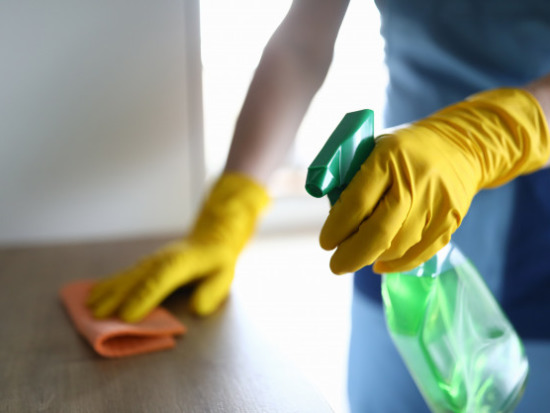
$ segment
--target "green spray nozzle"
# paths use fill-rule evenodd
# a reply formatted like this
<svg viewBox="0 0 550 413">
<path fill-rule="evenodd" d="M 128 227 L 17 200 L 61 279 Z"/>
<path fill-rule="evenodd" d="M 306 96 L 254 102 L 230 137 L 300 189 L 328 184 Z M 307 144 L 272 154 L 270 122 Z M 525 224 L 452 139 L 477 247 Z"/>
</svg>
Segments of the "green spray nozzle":
<svg viewBox="0 0 550 413">
<path fill-rule="evenodd" d="M 372 110 L 366 109 L 346 114 L 338 125 L 308 169 L 306 184 L 306 192 L 315 197 L 321 197 L 327 194 L 332 205 L 335 203 L 344 189 L 359 170 L 362 164 L 368 157 L 374 146 L 374 114 Z"/>
</svg>

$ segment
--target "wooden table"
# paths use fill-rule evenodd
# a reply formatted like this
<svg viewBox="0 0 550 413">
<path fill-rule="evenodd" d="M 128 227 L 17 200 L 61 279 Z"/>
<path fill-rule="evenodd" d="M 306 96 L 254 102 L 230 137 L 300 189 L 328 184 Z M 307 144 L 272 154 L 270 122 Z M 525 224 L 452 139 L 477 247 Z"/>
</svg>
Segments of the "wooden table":
<svg viewBox="0 0 550 413">
<path fill-rule="evenodd" d="M 218 314 L 206 319 L 193 318 L 187 310 L 187 292 L 177 292 L 164 305 L 188 327 L 188 334 L 178 339 L 176 349 L 122 359 L 105 359 L 97 356 L 73 328 L 58 298 L 58 290 L 63 283 L 80 278 L 93 278 L 119 270 L 160 246 L 166 239 L 146 240 L 42 247 L 0 248 L 0 412 L 91 412 L 183 412 L 187 413 L 230 412 L 275 412 L 320 413 L 333 411 L 311 384 L 304 379 L 295 367 L 277 353 L 254 329 L 236 298 L 230 299 Z"/>
</svg>

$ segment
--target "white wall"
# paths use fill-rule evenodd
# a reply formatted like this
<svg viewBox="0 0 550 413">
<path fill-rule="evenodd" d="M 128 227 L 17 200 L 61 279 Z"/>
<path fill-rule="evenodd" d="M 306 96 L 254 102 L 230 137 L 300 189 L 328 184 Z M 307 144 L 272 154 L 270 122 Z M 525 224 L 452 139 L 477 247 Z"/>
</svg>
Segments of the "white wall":
<svg viewBox="0 0 550 413">
<path fill-rule="evenodd" d="M 90 0 L 81 2 L 59 1 L 3 0 L 0 4 L 0 243 L 8 244 L 118 237 L 180 231 L 188 224 L 199 199 L 203 180 L 202 121 L 199 43 L 198 0 L 184 0 L 99 2 Z"/>
</svg>

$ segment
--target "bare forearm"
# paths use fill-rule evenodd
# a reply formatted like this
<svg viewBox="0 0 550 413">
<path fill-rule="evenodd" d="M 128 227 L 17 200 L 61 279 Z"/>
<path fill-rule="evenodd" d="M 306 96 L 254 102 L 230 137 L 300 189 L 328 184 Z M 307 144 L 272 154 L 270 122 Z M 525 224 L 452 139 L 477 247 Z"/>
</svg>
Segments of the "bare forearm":
<svg viewBox="0 0 550 413">
<path fill-rule="evenodd" d="M 264 184 L 284 158 L 295 137 L 298 128 L 315 94 L 323 83 L 332 59 L 333 47 L 348 1 L 336 0 L 313 0 L 308 7 L 303 0 L 297 2 L 265 48 L 261 61 L 257 69 L 238 119 L 225 171 L 236 171 L 244 173 Z M 313 3 L 317 8 L 317 14 L 311 12 Z"/>
<path fill-rule="evenodd" d="M 237 122 L 231 148 L 226 166 L 226 170 L 243 172 L 265 183 L 275 168 L 281 163 L 293 141 L 299 126 L 312 99 L 322 83 L 323 77 L 318 73 L 309 73 L 299 63 L 295 57 L 279 56 L 282 52 L 275 50 L 265 53 L 255 74 Z"/>
<path fill-rule="evenodd" d="M 548 125 L 550 125 L 550 74 L 536 80 L 525 87 L 525 89 L 531 93 L 537 100 L 544 113 Z M 544 168 L 550 167 L 550 158 L 545 164 Z"/>
</svg>

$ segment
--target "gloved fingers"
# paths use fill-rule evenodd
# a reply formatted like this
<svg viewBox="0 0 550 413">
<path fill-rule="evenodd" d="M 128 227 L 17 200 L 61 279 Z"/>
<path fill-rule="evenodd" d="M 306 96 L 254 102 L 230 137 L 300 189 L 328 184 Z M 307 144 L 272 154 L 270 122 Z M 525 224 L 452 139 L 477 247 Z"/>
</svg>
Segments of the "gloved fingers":
<svg viewBox="0 0 550 413">
<path fill-rule="evenodd" d="M 147 273 L 152 272 L 155 265 L 154 260 L 149 260 L 146 264 L 142 263 L 137 265 L 133 268 L 100 282 L 94 286 L 88 299 L 87 304 L 90 308 L 94 316 L 98 318 L 103 318 L 108 317 L 115 313 L 125 298 Z"/>
<path fill-rule="evenodd" d="M 117 312 L 121 319 L 131 323 L 140 321 L 155 308 L 172 292 L 179 286 L 168 276 L 164 275 L 163 270 L 150 273 L 126 295 L 121 303 Z"/>
<path fill-rule="evenodd" d="M 360 171 L 355 175 L 350 183 L 342 193 L 339 199 L 331 209 L 320 233 L 320 244 L 323 249 L 330 250 L 335 248 L 354 233 L 364 220 L 372 214 L 380 200 L 384 197 L 392 182 L 392 178 L 387 169 L 388 160 L 384 158 L 386 152 L 376 145 L 370 156 L 361 167 Z"/>
<path fill-rule="evenodd" d="M 93 308 L 103 299 L 109 295 L 110 289 L 115 284 L 115 280 L 111 279 L 105 279 L 99 281 L 95 284 L 93 286 L 86 300 L 86 305 L 91 308 Z"/>
<path fill-rule="evenodd" d="M 136 322 L 141 320 L 156 307 L 177 288 L 207 275 L 215 270 L 221 264 L 213 260 L 208 252 L 208 248 L 190 247 L 184 252 L 180 252 L 169 256 L 165 256 L 163 261 L 156 267 L 142 278 L 127 295 L 122 302 L 118 311 L 120 317 L 127 322 Z"/>
<path fill-rule="evenodd" d="M 438 227 L 438 230 L 428 231 L 419 242 L 410 248 L 402 257 L 391 260 L 382 260 L 374 262 L 373 271 L 379 273 L 383 273 L 409 271 L 428 260 L 442 248 L 449 243 L 453 232 L 458 228 L 458 224 L 449 221 L 448 226 Z"/>
<path fill-rule="evenodd" d="M 332 271 L 336 274 L 352 272 L 372 263 L 391 246 L 394 238 L 402 226 L 410 211 L 410 197 L 405 193 L 399 195 L 390 190 L 382 199 L 372 214 L 361 224 L 356 232 L 340 244 L 331 259 L 330 266 Z"/>
<path fill-rule="evenodd" d="M 127 290 L 138 280 L 140 276 L 148 271 L 157 264 L 158 259 L 156 253 L 141 260 L 130 267 L 98 281 L 94 284 L 87 298 L 86 304 L 93 307 L 108 296 L 111 295 L 114 290 Z"/>
<path fill-rule="evenodd" d="M 102 299 L 98 301 L 91 307 L 92 312 L 95 317 L 99 319 L 106 318 L 111 316 L 116 312 L 120 305 L 126 295 L 126 290 L 116 290 L 114 289 L 100 298 Z"/>
<path fill-rule="evenodd" d="M 228 265 L 228 266 L 216 273 L 202 280 L 195 290 L 191 298 L 191 308 L 194 313 L 200 316 L 207 316 L 214 312 L 224 302 L 228 295 L 230 290 L 232 281 L 234 277 L 234 266 Z"/>
<path fill-rule="evenodd" d="M 410 248 L 420 242 L 424 234 L 426 228 L 429 224 L 431 220 L 431 213 L 426 205 L 418 206 L 417 204 L 416 208 L 413 206 L 407 218 L 393 239 L 390 247 L 379 256 L 377 261 L 392 261 L 403 257 Z M 424 209 L 424 211 L 415 211 L 413 210 Z"/>
</svg>

